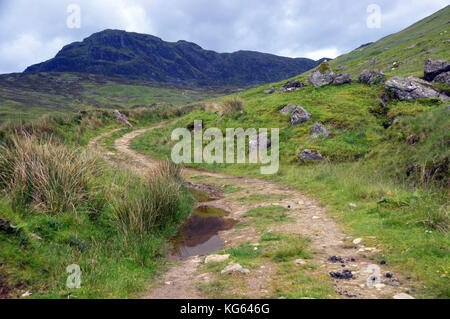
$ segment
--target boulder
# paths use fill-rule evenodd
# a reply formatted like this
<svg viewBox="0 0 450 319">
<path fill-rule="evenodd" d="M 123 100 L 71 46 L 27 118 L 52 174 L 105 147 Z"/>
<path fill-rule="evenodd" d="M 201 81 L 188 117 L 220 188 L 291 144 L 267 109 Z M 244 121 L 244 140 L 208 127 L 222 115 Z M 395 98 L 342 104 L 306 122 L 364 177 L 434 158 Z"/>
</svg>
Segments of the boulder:
<svg viewBox="0 0 450 319">
<path fill-rule="evenodd" d="M 306 122 L 310 120 L 312 116 L 307 110 L 300 106 L 296 106 L 296 107 L 291 114 L 291 124 L 295 126 Z"/>
<path fill-rule="evenodd" d="M 126 116 L 118 111 L 117 110 L 113 112 L 113 115 L 116 119 L 118 123 L 128 126 L 130 128 L 134 127 L 133 126 L 128 120 L 127 116 Z"/>
<path fill-rule="evenodd" d="M 264 93 L 267 94 L 272 94 L 276 91 L 273 89 L 273 88 L 268 90 L 264 90 Z"/>
<path fill-rule="evenodd" d="M 333 85 L 340 86 L 338 85 L 349 84 L 351 83 L 351 79 L 350 74 L 337 74 L 334 79 L 333 81 Z"/>
<path fill-rule="evenodd" d="M 372 85 L 384 82 L 385 80 L 385 74 L 380 70 L 372 70 L 366 69 L 361 72 L 361 73 L 359 77 L 359 83 L 363 83 L 365 84 Z"/>
<path fill-rule="evenodd" d="M 448 72 L 442 73 L 435 77 L 433 81 L 434 82 L 438 82 L 443 83 L 450 84 L 450 71 Z"/>
<path fill-rule="evenodd" d="M 446 61 L 438 59 L 433 58 L 425 59 L 424 76 L 425 80 L 429 81 L 433 81 L 435 77 L 442 73 L 450 71 L 450 64 Z"/>
<path fill-rule="evenodd" d="M 316 139 L 321 136 L 322 136 L 325 138 L 327 138 L 331 133 L 331 131 L 329 130 L 323 125 L 319 123 L 315 123 L 312 128 L 312 136 L 310 136 L 314 139 Z"/>
<path fill-rule="evenodd" d="M 332 70 L 328 70 L 323 73 L 322 74 L 321 70 L 317 69 L 308 75 L 308 80 L 311 84 L 312 85 L 317 88 L 326 85 L 333 83 L 334 79 L 335 79 L 335 75 Z"/>
<path fill-rule="evenodd" d="M 306 86 L 305 84 L 300 81 L 289 81 L 283 85 L 281 89 L 281 92 L 293 92 L 301 89 Z"/>
<path fill-rule="evenodd" d="M 306 149 L 302 151 L 299 156 L 302 160 L 309 161 L 322 161 L 323 159 L 324 158 L 320 155 L 322 154 L 317 154 L 313 153 L 310 149 Z"/>
<path fill-rule="evenodd" d="M 284 115 L 288 115 L 292 113 L 291 112 L 298 106 L 294 104 L 290 104 L 284 107 L 284 108 L 280 110 L 280 113 Z"/>
<path fill-rule="evenodd" d="M 439 98 L 443 100 L 447 100 L 450 98 L 436 89 L 429 83 L 418 78 L 411 76 L 407 78 L 398 77 L 394 77 L 390 79 L 385 83 L 384 88 L 393 93 L 399 99 L 403 101 L 410 100 L 424 99 L 433 98 Z"/>
<path fill-rule="evenodd" d="M 347 67 L 343 65 L 342 65 L 338 67 L 338 70 L 345 70 Z"/>
<path fill-rule="evenodd" d="M 258 135 L 256 135 L 250 138 L 249 141 L 249 152 L 251 153 L 255 152 L 265 144 L 268 150 L 269 147 L 270 149 L 271 143 L 267 136 L 267 132 L 263 132 Z"/>
</svg>

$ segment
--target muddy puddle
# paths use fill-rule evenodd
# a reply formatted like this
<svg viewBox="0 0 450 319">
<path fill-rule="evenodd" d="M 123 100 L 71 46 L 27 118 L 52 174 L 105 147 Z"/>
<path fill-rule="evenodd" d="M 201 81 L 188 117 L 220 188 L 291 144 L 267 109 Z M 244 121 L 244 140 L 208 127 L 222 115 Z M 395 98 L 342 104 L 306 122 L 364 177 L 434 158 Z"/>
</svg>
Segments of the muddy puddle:
<svg viewBox="0 0 450 319">
<path fill-rule="evenodd" d="M 178 236 L 173 240 L 174 248 L 170 256 L 175 259 L 185 259 L 193 256 L 210 254 L 222 250 L 224 247 L 224 243 L 218 234 L 222 231 L 231 229 L 239 222 L 233 219 L 226 218 L 230 213 L 226 211 L 212 206 L 204 205 L 194 210 L 192 214 L 185 223 L 181 229 Z"/>
</svg>

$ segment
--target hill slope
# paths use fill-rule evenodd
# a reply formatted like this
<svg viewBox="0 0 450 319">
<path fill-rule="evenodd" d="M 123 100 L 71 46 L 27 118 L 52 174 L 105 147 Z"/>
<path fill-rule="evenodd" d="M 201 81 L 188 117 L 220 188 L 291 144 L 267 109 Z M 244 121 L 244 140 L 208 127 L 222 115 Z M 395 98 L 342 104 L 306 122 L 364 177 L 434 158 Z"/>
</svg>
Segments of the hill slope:
<svg viewBox="0 0 450 319">
<path fill-rule="evenodd" d="M 51 60 L 27 68 L 25 72 L 79 72 L 162 82 L 183 83 L 205 85 L 251 85 L 278 81 L 304 72 L 317 66 L 322 61 L 316 61 L 304 58 L 289 58 L 249 51 L 240 51 L 233 53 L 220 53 L 205 50 L 196 44 L 183 41 L 179 41 L 175 43 L 166 42 L 154 36 L 115 30 L 106 30 L 89 36 L 82 42 L 76 42 L 66 46 Z"/>
<path fill-rule="evenodd" d="M 350 73 L 353 78 L 357 78 L 361 71 L 368 68 L 380 69 L 388 76 L 399 76 L 414 75 L 419 77 L 423 77 L 423 61 L 427 58 L 431 58 L 448 59 L 450 50 L 450 6 L 447 7 L 401 31 L 397 33 L 387 36 L 374 43 L 363 46 L 347 54 L 341 56 L 330 62 L 331 66 L 336 70 L 341 66 L 346 67 L 342 72 Z M 397 61 L 398 67 L 394 67 L 393 63 Z"/>
<path fill-rule="evenodd" d="M 196 87 L 117 78 L 106 77 L 99 75 L 76 73 L 26 73 L 22 74 L 10 74 L 0 75 L 0 121 L 7 119 L 24 119 L 35 118 L 45 113 L 54 112 L 75 112 L 80 110 L 100 108 L 109 109 L 125 109 L 150 106 L 155 104 L 163 106 L 182 105 L 233 92 L 235 88 L 221 87 Z"/>
</svg>

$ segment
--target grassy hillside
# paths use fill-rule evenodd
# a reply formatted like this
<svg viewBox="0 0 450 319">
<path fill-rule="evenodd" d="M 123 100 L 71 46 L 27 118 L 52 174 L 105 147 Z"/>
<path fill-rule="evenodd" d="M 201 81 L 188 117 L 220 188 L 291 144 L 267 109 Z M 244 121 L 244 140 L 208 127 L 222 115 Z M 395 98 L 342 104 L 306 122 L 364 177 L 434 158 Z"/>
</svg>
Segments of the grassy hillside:
<svg viewBox="0 0 450 319">
<path fill-rule="evenodd" d="M 206 99 L 230 92 L 236 89 L 223 87 L 207 87 L 199 88 L 177 85 L 171 85 L 106 77 L 94 75 L 75 73 L 40 73 L 36 74 L 10 74 L 0 75 L 0 121 L 7 119 L 25 119 L 36 118 L 46 113 L 59 113 L 76 112 L 80 110 L 99 109 L 127 109 L 135 107 L 149 106 L 155 104 L 169 107 L 175 105 L 182 105 Z"/>
<path fill-rule="evenodd" d="M 133 148 L 159 158 L 170 158 L 173 142 L 169 139 L 174 128 L 190 128 L 195 120 L 203 120 L 204 128 L 280 128 L 280 171 L 274 175 L 260 175 L 259 165 L 194 164 L 201 167 L 238 175 L 278 181 L 318 199 L 350 236 L 359 237 L 381 250 L 373 259 L 374 263 L 385 262 L 396 271 L 405 275 L 403 285 L 411 288 L 409 293 L 420 298 L 449 298 L 450 244 L 449 238 L 450 134 L 450 110 L 440 100 L 422 100 L 403 102 L 391 98 L 385 107 L 380 107 L 381 97 L 385 92 L 381 84 L 372 86 L 355 83 L 343 86 L 307 87 L 291 93 L 283 93 L 279 90 L 285 82 L 270 84 L 243 92 L 237 96 L 217 97 L 206 103 L 194 103 L 182 109 L 166 108 L 167 104 L 182 104 L 213 97 L 216 93 L 205 90 L 174 93 L 174 87 L 156 87 L 140 82 L 120 81 L 101 77 L 66 73 L 48 74 L 6 75 L 1 80 L 2 113 L 6 117 L 35 116 L 45 111 L 73 111 L 83 108 L 126 108 L 160 102 L 162 107 L 150 110 L 126 112 L 133 123 L 144 126 L 154 122 L 171 119 L 160 129 L 150 131 L 131 142 Z M 132 223 L 136 215 L 152 217 L 153 209 L 146 210 L 147 198 L 158 195 L 151 187 L 155 182 L 117 171 L 98 161 L 72 154 L 84 154 L 82 148 L 92 136 L 117 127 L 108 112 L 91 112 L 82 116 L 48 117 L 23 126 L 21 131 L 11 122 L 3 124 L 0 135 L 3 147 L 0 151 L 0 238 L 1 242 L 0 287 L 16 294 L 32 288 L 35 297 L 72 297 L 69 290 L 62 290 L 67 275 L 64 267 L 75 259 L 87 272 L 88 283 L 73 297 L 126 297 L 134 294 L 161 268 L 159 262 L 164 254 L 166 241 L 192 205 L 192 200 L 179 184 L 179 179 L 169 176 L 160 183 L 172 182 L 180 187 L 166 209 L 174 217 L 167 227 L 154 232 L 144 224 Z M 449 7 L 400 33 L 332 61 L 333 69 L 343 64 L 355 78 L 364 67 L 379 67 L 389 75 L 423 75 L 423 61 L 428 55 L 448 59 L 446 43 L 449 14 Z M 65 173 L 78 164 L 84 170 L 74 196 L 80 201 L 68 203 L 58 187 L 45 184 L 46 176 L 37 175 L 32 165 L 23 165 L 18 160 L 43 162 L 51 176 L 63 176 L 54 185 L 67 186 L 73 179 Z M 280 109 L 291 103 L 302 106 L 312 114 L 311 121 L 292 127 L 289 115 L 280 114 Z M 305 162 L 298 156 L 306 148 L 323 155 L 323 162 Z M 312 128 L 317 121 L 332 131 L 329 137 L 311 138 Z M 404 63 L 392 71 L 392 63 L 399 60 Z M 112 144 L 119 131 L 104 142 Z M 11 167 L 21 167 L 25 173 L 20 175 Z M 272 95 L 263 92 L 270 88 L 276 89 Z M 94 277 L 93 264 L 101 275 Z M 365 62 L 374 58 L 378 61 L 370 65 Z M 10 138 L 15 132 L 26 136 Z M 421 51 L 437 48 L 433 54 Z M 307 75 L 303 74 L 297 77 L 304 80 Z"/>
<path fill-rule="evenodd" d="M 413 75 L 419 77 L 423 77 L 423 61 L 427 58 L 433 58 L 448 59 L 450 50 L 450 6 L 447 7 L 405 29 L 400 32 L 390 35 L 370 45 L 341 56 L 330 62 L 331 66 L 337 71 L 339 66 L 345 66 L 346 68 L 340 72 L 350 73 L 354 79 L 357 79 L 362 70 L 368 68 L 373 68 L 380 69 L 388 76 L 405 76 Z M 397 67 L 393 67 L 395 62 L 401 64 Z"/>
<path fill-rule="evenodd" d="M 448 198 L 450 131 L 449 111 L 440 102 L 418 101 L 405 103 L 396 101 L 389 102 L 387 114 L 380 115 L 373 111 L 378 108 L 382 86 L 371 87 L 359 84 L 340 87 L 329 86 L 318 89 L 309 87 L 294 93 L 266 95 L 262 92 L 266 87 L 250 90 L 240 95 L 244 105 L 243 111 L 230 115 L 222 115 L 206 110 L 197 110 L 160 130 L 150 132 L 139 137 L 132 144 L 134 148 L 160 158 L 170 158 L 171 148 L 170 136 L 173 129 L 179 127 L 187 127 L 195 120 L 203 119 L 205 128 L 218 127 L 225 132 L 225 128 L 282 128 L 280 134 L 280 151 L 281 167 L 278 174 L 271 176 L 260 175 L 258 165 L 218 164 L 197 164 L 193 165 L 238 175 L 247 175 L 281 181 L 320 199 L 341 222 L 357 237 L 375 237 L 377 245 L 384 248 L 377 260 L 385 260 L 418 282 L 415 293 L 418 297 L 449 297 L 448 277 L 440 277 L 449 271 L 449 244 L 448 233 L 450 222 L 448 215 L 449 205 Z M 304 106 L 312 115 L 312 119 L 303 125 L 290 126 L 289 116 L 280 114 L 279 109 L 290 102 Z M 306 163 L 298 158 L 298 153 L 307 148 L 320 153 L 326 158 L 322 163 Z M 311 139 L 311 127 L 316 122 L 324 123 L 332 132 L 329 138 Z M 386 130 L 382 124 L 393 115 L 397 123 Z M 411 143 L 411 136 L 420 136 L 418 143 Z M 350 207 L 350 203 L 356 204 L 356 208 Z"/>
</svg>

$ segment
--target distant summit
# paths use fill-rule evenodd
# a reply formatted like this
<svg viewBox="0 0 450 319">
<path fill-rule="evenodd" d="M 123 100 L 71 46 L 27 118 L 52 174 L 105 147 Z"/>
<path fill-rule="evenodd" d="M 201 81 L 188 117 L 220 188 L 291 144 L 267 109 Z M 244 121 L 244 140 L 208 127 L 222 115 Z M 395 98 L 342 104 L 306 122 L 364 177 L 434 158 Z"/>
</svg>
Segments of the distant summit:
<svg viewBox="0 0 450 319">
<path fill-rule="evenodd" d="M 164 41 L 157 37 L 144 34 L 133 33 L 117 30 L 106 30 L 92 35 L 81 42 L 76 42 L 66 46 L 51 60 L 28 67 L 25 72 L 77 72 L 152 81 L 200 85 L 252 85 L 278 81 L 289 78 L 309 70 L 320 64 L 323 60 L 316 61 L 305 58 L 290 58 L 250 51 L 240 51 L 233 53 L 221 53 L 205 50 L 196 44 L 185 41 L 180 41 L 173 43 Z"/>
</svg>

